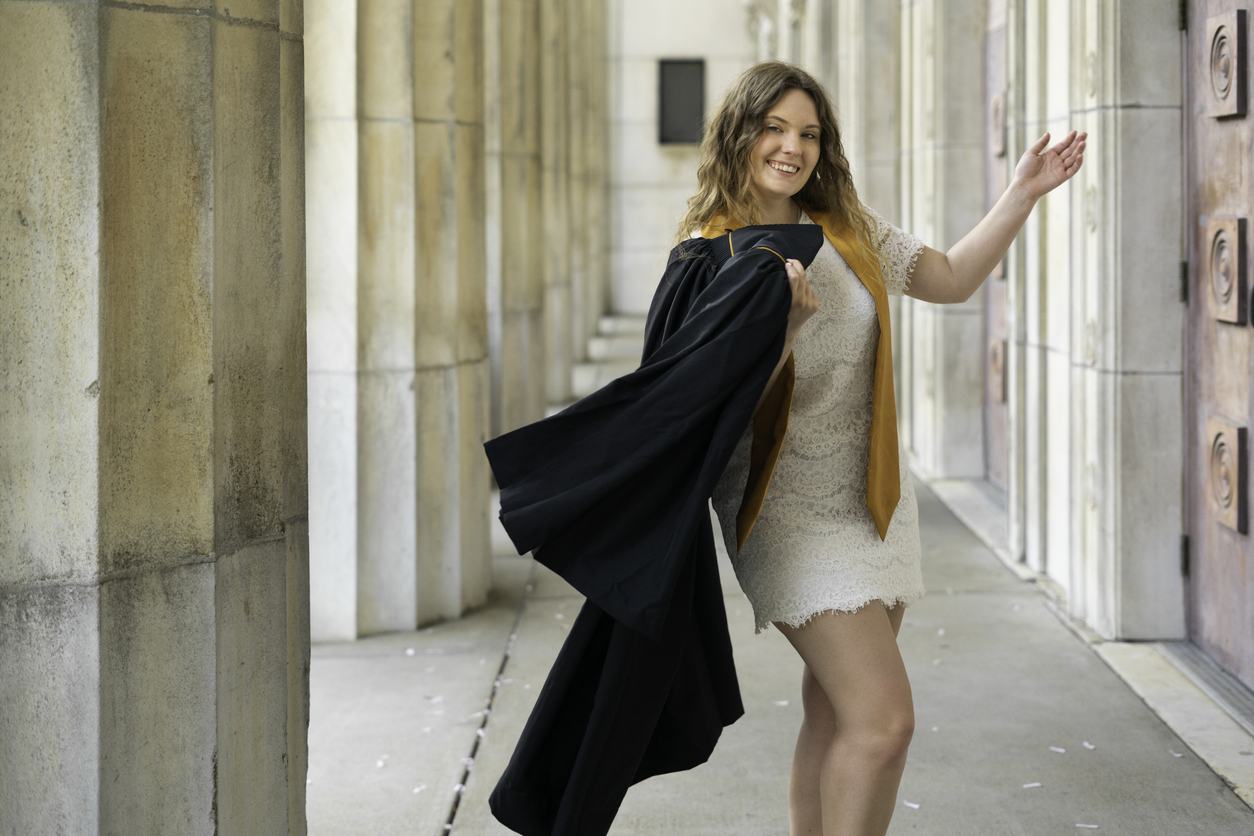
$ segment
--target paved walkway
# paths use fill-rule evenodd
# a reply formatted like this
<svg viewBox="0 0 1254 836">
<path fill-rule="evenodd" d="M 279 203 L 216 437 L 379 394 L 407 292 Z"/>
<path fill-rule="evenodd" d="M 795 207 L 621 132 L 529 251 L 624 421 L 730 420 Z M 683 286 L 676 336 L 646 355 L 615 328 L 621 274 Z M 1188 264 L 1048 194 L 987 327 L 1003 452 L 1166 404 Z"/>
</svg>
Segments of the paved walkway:
<svg viewBox="0 0 1254 836">
<path fill-rule="evenodd" d="M 1088 832 L 1142 836 L 1247 836 L 1254 833 L 1254 813 L 1092 651 L 1060 622 L 1034 587 L 1013 577 L 925 487 L 918 488 L 928 595 L 907 613 L 899 639 L 914 689 L 917 727 L 890 834 L 1054 834 Z M 316 647 L 313 652 L 308 816 L 310 836 L 361 834 L 440 836 L 459 797 L 451 832 L 468 836 L 509 833 L 488 812 L 486 798 L 504 766 L 581 600 L 570 587 L 526 558 L 499 557 L 498 592 L 489 606 L 470 617 L 419 632 Z M 787 836 L 786 776 L 800 716 L 800 661 L 776 630 L 754 636 L 750 611 L 722 555 L 728 612 L 747 714 L 725 733 L 710 763 L 690 772 L 651 779 L 630 790 L 612 835 Z"/>
</svg>

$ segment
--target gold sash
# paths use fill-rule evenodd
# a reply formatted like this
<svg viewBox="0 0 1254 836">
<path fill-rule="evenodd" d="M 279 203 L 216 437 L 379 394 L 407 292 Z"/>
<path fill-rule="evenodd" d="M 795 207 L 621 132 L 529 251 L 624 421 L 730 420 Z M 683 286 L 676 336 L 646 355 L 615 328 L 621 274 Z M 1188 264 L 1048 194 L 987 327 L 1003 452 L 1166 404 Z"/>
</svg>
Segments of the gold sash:
<svg viewBox="0 0 1254 836">
<path fill-rule="evenodd" d="M 823 212 L 807 212 L 811 219 L 822 227 L 825 236 L 872 295 L 880 329 L 873 383 L 872 414 L 867 474 L 867 505 L 880 537 L 884 539 L 900 498 L 900 471 L 893 373 L 891 329 L 887 292 L 876 247 L 854 232 L 846 223 Z M 737 518 L 738 551 L 742 547 L 760 511 L 786 432 L 795 376 L 792 355 L 754 418 L 754 432 L 749 477 Z M 702 237 L 713 238 L 744 226 L 733 220 L 715 219 L 701 230 Z"/>
</svg>

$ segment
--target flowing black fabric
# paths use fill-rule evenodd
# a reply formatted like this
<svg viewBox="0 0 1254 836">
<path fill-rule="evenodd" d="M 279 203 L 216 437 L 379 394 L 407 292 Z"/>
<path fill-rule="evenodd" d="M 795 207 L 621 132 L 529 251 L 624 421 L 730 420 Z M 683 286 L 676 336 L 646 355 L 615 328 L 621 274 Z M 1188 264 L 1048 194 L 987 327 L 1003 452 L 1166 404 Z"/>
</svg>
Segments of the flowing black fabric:
<svg viewBox="0 0 1254 836">
<path fill-rule="evenodd" d="M 528 551 L 588 597 L 544 685 L 515 751 L 489 802 L 496 819 L 523 836 L 600 836 L 607 832 L 629 786 L 654 775 L 691 768 L 707 760 L 722 730 L 742 714 L 707 502 L 780 357 L 791 296 L 782 259 L 795 258 L 808 266 L 823 243 L 822 229 L 816 225 L 749 226 L 719 238 L 687 241 L 673 250 L 649 312 L 642 366 L 558 414 L 488 442 L 485 448 L 501 491 L 501 520 L 520 554 Z"/>
</svg>

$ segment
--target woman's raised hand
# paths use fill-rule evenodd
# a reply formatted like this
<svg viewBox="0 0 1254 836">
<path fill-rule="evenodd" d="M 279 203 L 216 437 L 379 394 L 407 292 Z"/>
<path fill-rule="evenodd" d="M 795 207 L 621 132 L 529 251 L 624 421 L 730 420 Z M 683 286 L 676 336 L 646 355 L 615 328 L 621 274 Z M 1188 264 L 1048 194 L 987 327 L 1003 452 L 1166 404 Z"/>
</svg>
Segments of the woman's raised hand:
<svg viewBox="0 0 1254 836">
<path fill-rule="evenodd" d="M 805 277 L 805 269 L 797 259 L 788 259 L 785 263 L 786 272 L 792 292 L 792 302 L 787 324 L 786 340 L 790 342 L 794 339 L 802 325 L 820 308 L 817 296 Z"/>
<path fill-rule="evenodd" d="M 1067 181 L 1078 171 L 1082 164 L 1087 134 L 1071 131 L 1062 141 L 1046 149 L 1050 137 L 1049 133 L 1044 134 L 1021 158 L 1015 170 L 1015 181 L 1031 199 L 1035 200 Z"/>
</svg>

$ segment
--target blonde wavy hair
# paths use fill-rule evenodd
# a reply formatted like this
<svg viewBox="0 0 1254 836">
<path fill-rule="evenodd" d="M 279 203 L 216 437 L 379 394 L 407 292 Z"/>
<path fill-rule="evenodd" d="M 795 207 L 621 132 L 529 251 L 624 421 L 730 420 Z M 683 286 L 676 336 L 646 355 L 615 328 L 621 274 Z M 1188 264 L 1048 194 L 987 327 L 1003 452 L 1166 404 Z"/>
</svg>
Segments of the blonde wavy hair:
<svg viewBox="0 0 1254 836">
<path fill-rule="evenodd" d="M 803 209 L 828 212 L 835 219 L 843 220 L 867 241 L 874 242 L 873 226 L 857 195 L 840 136 L 834 107 L 823 85 L 805 70 L 782 61 L 772 60 L 751 67 L 729 88 L 711 116 L 700 149 L 697 192 L 687 201 L 687 211 L 678 228 L 677 240 L 685 240 L 715 218 L 735 218 L 750 226 L 761 222 L 761 211 L 752 193 L 751 154 L 766 127 L 765 116 L 785 92 L 796 88 L 809 94 L 816 108 L 820 129 L 820 153 L 813 173 L 794 198 Z"/>
</svg>

